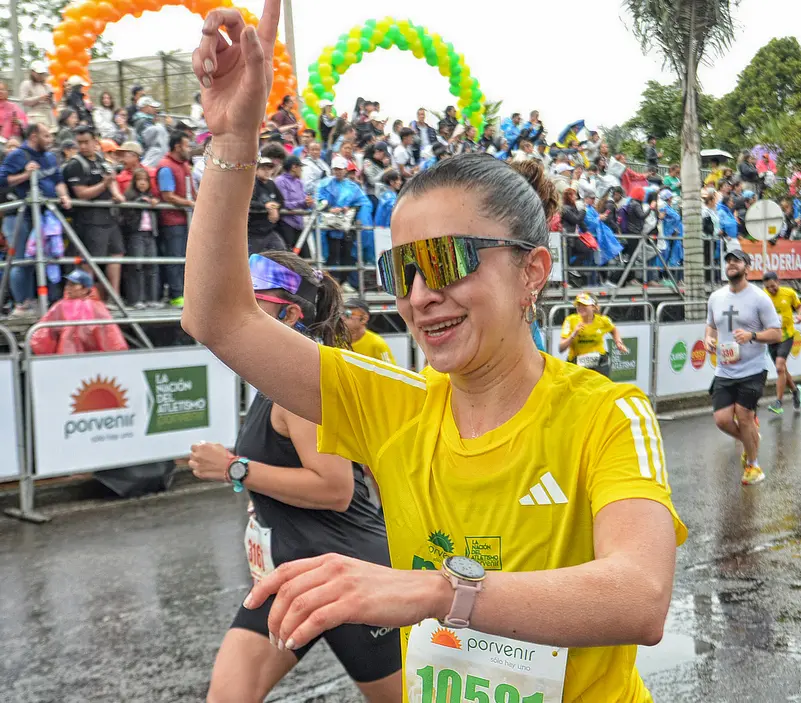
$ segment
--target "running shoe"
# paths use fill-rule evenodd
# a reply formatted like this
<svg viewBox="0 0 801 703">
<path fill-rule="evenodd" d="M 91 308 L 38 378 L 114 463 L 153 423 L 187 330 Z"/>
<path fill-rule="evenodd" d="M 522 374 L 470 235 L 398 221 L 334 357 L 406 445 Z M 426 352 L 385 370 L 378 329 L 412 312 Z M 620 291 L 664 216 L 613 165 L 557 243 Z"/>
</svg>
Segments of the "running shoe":
<svg viewBox="0 0 801 703">
<path fill-rule="evenodd" d="M 181 309 L 184 307 L 184 297 L 177 297 L 169 301 L 169 305 L 174 308 Z"/>
<path fill-rule="evenodd" d="M 760 467 L 756 465 L 748 465 L 745 469 L 741 482 L 745 486 L 755 485 L 761 482 L 766 478 L 764 473 Z"/>
<path fill-rule="evenodd" d="M 777 399 L 777 400 L 772 403 L 768 405 L 767 409 L 776 415 L 783 415 L 784 412 L 781 401 Z"/>
<path fill-rule="evenodd" d="M 796 390 L 792 392 L 793 406 L 796 411 L 801 410 L 801 391 L 797 387 Z"/>
<path fill-rule="evenodd" d="M 741 465 L 744 471 L 746 469 L 748 465 L 747 453 L 744 450 L 741 456 Z"/>
</svg>

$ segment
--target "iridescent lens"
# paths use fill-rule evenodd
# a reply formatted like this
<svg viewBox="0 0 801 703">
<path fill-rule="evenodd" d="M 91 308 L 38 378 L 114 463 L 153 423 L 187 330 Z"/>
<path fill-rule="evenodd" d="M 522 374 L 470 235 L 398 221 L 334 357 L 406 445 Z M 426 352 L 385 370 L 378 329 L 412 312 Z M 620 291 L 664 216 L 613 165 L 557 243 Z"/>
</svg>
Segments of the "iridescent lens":
<svg viewBox="0 0 801 703">
<path fill-rule="evenodd" d="M 253 286 L 253 290 L 265 290 L 282 289 L 293 294 L 297 294 L 301 286 L 302 278 L 299 274 L 268 258 L 254 253 L 249 258 L 249 266 Z"/>
</svg>

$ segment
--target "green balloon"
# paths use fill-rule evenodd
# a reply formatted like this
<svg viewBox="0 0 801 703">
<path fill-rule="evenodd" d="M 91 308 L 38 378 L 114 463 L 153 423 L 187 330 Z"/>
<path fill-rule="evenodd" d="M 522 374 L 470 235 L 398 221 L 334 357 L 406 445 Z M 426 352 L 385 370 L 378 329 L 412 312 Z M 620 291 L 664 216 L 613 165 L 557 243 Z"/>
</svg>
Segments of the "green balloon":
<svg viewBox="0 0 801 703">
<path fill-rule="evenodd" d="M 366 25 L 361 29 L 361 36 L 364 38 L 369 39 L 372 35 L 374 31 L 374 26 Z"/>
<path fill-rule="evenodd" d="M 312 89 L 315 94 L 319 97 L 323 97 L 323 96 L 325 92 L 325 88 L 321 83 L 317 83 L 312 85 Z"/>
<path fill-rule="evenodd" d="M 372 27 L 374 28 L 377 24 L 377 20 L 373 19 L 367 19 L 365 23 L 366 26 Z"/>
<path fill-rule="evenodd" d="M 335 86 L 338 82 L 340 82 L 341 78 L 340 74 L 336 71 L 334 71 L 331 76 Z M 343 59 L 344 61 L 344 56 Z"/>
<path fill-rule="evenodd" d="M 309 78 L 308 79 L 310 84 L 316 84 L 321 82 L 321 77 L 319 73 L 315 71 L 311 71 L 309 74 Z"/>
<path fill-rule="evenodd" d="M 332 64 L 335 68 L 341 65 L 345 62 L 344 52 L 337 49 L 333 53 L 331 59 Z"/>
<path fill-rule="evenodd" d="M 373 45 L 369 38 L 362 37 L 360 41 L 361 47 L 362 52 L 369 52 L 373 47 Z"/>
<path fill-rule="evenodd" d="M 433 51 L 433 42 L 429 36 L 423 35 L 421 38 L 421 44 L 426 54 Z"/>
<path fill-rule="evenodd" d="M 393 43 L 397 41 L 398 39 L 402 37 L 398 28 L 397 25 L 392 25 L 387 33 L 387 37 L 391 38 Z"/>
<path fill-rule="evenodd" d="M 386 34 L 385 38 L 377 45 L 384 49 L 390 49 L 393 45 L 393 38 Z"/>
<path fill-rule="evenodd" d="M 399 35 L 395 42 L 396 45 L 399 49 L 404 51 L 409 49 L 409 43 L 403 36 Z"/>
<path fill-rule="evenodd" d="M 319 72 L 319 63 L 317 62 L 313 62 L 315 63 L 310 64 L 308 68 L 308 70 L 310 74 L 312 73 Z"/>
<path fill-rule="evenodd" d="M 335 46 L 335 54 L 337 50 L 338 51 L 343 54 L 347 52 L 348 50 L 347 43 L 348 42 L 339 40 Z"/>
<path fill-rule="evenodd" d="M 345 34 L 341 34 L 338 38 L 338 42 L 347 42 L 347 41 L 350 37 L 346 32 Z"/>
<path fill-rule="evenodd" d="M 436 67 L 438 66 L 438 58 L 436 53 L 426 53 L 426 61 L 429 66 Z"/>
<path fill-rule="evenodd" d="M 481 90 L 479 89 L 474 88 L 471 92 L 472 101 L 475 103 L 480 103 L 482 95 Z"/>
<path fill-rule="evenodd" d="M 451 84 L 449 91 L 453 96 L 458 97 L 460 97 L 459 96 L 461 92 L 460 88 L 457 83 L 457 85 Z"/>
<path fill-rule="evenodd" d="M 333 101 L 335 97 L 334 93 L 330 91 L 325 91 L 320 97 L 327 100 Z"/>
<path fill-rule="evenodd" d="M 468 108 L 470 112 L 475 113 L 480 111 L 481 106 L 479 103 L 475 102 L 471 104 L 470 104 Z"/>
</svg>

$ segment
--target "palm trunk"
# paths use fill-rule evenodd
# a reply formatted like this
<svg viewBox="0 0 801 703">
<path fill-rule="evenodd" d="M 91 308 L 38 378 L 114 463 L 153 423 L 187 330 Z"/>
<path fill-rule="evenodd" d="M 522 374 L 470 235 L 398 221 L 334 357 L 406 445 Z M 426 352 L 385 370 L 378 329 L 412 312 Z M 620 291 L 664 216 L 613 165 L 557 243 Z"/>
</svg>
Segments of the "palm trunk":
<svg viewBox="0 0 801 703">
<path fill-rule="evenodd" d="M 705 300 L 703 239 L 702 224 L 701 182 L 700 141 L 697 104 L 697 65 L 695 57 L 695 41 L 691 38 L 689 45 L 686 77 L 684 81 L 684 108 L 682 132 L 682 215 L 684 230 L 685 261 L 684 266 L 686 293 L 688 300 Z M 702 306 L 689 306 L 687 310 L 687 319 L 702 319 L 705 312 Z M 694 25 L 689 36 L 694 37 Z"/>
</svg>

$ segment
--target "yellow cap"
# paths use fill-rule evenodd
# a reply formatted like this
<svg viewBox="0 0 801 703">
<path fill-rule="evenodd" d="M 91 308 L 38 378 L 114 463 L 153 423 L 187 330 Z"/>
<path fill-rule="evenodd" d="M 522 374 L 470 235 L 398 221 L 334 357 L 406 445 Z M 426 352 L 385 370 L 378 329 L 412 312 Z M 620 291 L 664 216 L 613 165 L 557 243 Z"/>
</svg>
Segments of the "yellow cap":
<svg viewBox="0 0 801 703">
<path fill-rule="evenodd" d="M 574 306 L 582 305 L 591 306 L 596 306 L 597 304 L 596 300 L 588 293 L 581 293 L 575 298 L 574 302 Z"/>
</svg>

